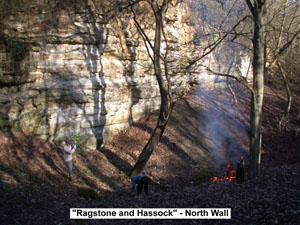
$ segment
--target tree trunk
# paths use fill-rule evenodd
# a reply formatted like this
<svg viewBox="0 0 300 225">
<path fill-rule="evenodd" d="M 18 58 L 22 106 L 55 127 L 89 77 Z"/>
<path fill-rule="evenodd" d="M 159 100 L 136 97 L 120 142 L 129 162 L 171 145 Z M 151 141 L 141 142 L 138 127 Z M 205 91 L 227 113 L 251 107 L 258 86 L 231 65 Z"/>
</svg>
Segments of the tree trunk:
<svg viewBox="0 0 300 225">
<path fill-rule="evenodd" d="M 237 100 L 234 90 L 233 90 L 231 82 L 232 82 L 229 78 L 228 76 L 226 79 L 227 87 L 228 87 L 230 92 L 233 97 L 233 104 L 232 104 L 233 106 L 237 104 Z M 227 74 L 230 74 L 232 68 L 235 60 L 235 57 L 233 57 L 229 67 L 227 71 Z"/>
<path fill-rule="evenodd" d="M 250 116 L 250 147 L 249 170 L 249 179 L 260 175 L 261 153 L 261 145 L 262 135 L 261 131 L 262 117 L 263 95 L 264 89 L 264 67 L 265 57 L 264 53 L 265 39 L 265 25 L 266 1 L 255 0 L 253 5 L 250 0 L 246 0 L 247 3 L 253 15 L 254 21 L 255 22 L 253 42 L 254 53 L 253 58 L 253 87 L 251 107 Z"/>
<path fill-rule="evenodd" d="M 154 149 L 154 148 L 159 141 L 162 136 L 166 126 L 169 118 L 165 119 L 167 120 L 161 121 L 159 118 L 159 120 L 151 136 L 151 137 L 139 156 L 139 157 L 136 163 L 131 171 L 130 176 L 131 177 L 135 176 L 141 173 L 146 165 Z M 172 108 L 171 106 L 169 113 L 170 116 L 171 114 Z"/>
<path fill-rule="evenodd" d="M 292 100 L 292 96 L 289 86 L 287 78 L 284 70 L 279 60 L 278 59 L 277 64 L 279 68 L 281 73 L 281 77 L 284 83 L 287 95 L 287 104 L 286 109 L 284 113 L 283 117 L 287 117 L 290 111 L 291 107 Z"/>
<path fill-rule="evenodd" d="M 146 165 L 156 145 L 159 141 L 162 136 L 166 126 L 171 114 L 173 106 L 172 99 L 167 81 L 163 79 L 161 65 L 160 61 L 161 53 L 160 54 L 161 46 L 161 42 L 163 19 L 163 12 L 164 8 L 168 3 L 168 1 L 164 1 L 163 5 L 160 7 L 156 4 L 152 4 L 152 2 L 149 2 L 155 15 L 155 25 L 156 25 L 155 29 L 154 52 L 154 69 L 155 75 L 159 85 L 161 100 L 160 112 L 157 124 L 151 136 L 151 137 L 139 156 L 139 157 L 130 174 L 131 177 L 141 173 Z"/>
</svg>

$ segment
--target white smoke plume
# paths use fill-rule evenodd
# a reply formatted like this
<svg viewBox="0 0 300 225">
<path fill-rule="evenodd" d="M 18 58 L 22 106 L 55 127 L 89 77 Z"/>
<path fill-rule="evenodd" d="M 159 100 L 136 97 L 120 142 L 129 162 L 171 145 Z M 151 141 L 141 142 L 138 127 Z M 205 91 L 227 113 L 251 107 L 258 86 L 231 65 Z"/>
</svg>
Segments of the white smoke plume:
<svg viewBox="0 0 300 225">
<path fill-rule="evenodd" d="M 198 117 L 198 120 L 200 125 L 199 130 L 205 138 L 205 145 L 209 151 L 209 155 L 215 167 L 223 167 L 227 163 L 231 163 L 235 164 L 240 160 L 241 156 L 246 157 L 248 153 L 244 150 L 247 143 L 247 129 L 248 129 L 246 117 L 244 117 L 238 107 L 230 102 L 230 95 L 226 89 L 220 90 L 215 90 L 211 91 L 199 86 L 196 90 L 196 95 L 200 98 L 202 110 Z"/>
</svg>

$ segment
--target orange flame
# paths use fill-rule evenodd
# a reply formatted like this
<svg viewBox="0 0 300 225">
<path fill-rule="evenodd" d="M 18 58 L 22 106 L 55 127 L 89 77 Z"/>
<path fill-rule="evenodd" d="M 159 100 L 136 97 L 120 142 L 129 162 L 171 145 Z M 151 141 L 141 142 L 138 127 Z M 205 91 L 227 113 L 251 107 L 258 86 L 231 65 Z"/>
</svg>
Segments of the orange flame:
<svg viewBox="0 0 300 225">
<path fill-rule="evenodd" d="M 213 176 L 215 177 L 210 178 L 210 181 L 214 182 L 221 181 L 235 181 L 236 179 L 236 169 L 235 171 L 232 167 L 232 164 L 231 163 L 227 163 L 225 167 L 226 169 L 225 173 L 224 171 L 224 175 L 223 177 L 219 177 Z"/>
</svg>

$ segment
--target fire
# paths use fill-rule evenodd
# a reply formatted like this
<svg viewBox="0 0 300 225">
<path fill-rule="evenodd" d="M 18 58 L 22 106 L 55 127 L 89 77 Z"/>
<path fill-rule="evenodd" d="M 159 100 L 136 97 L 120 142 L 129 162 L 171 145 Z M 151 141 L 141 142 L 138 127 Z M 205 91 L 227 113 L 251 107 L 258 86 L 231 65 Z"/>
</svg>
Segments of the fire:
<svg viewBox="0 0 300 225">
<path fill-rule="evenodd" d="M 209 179 L 213 182 L 222 181 L 235 181 L 236 179 L 236 171 L 237 170 L 233 169 L 233 165 L 231 163 L 227 163 L 225 167 L 226 169 L 225 173 L 224 171 L 224 176 L 222 177 L 217 177 L 215 176 Z"/>
<path fill-rule="evenodd" d="M 245 165 L 243 157 L 242 156 L 238 164 L 237 165 L 237 170 L 233 169 L 233 164 L 231 163 L 227 163 L 225 167 L 226 169 L 223 177 L 216 177 L 216 176 L 209 179 L 213 182 L 220 181 L 228 180 L 226 181 L 237 181 L 237 183 L 241 183 L 247 180 L 248 178 L 248 173 L 245 168 Z"/>
</svg>

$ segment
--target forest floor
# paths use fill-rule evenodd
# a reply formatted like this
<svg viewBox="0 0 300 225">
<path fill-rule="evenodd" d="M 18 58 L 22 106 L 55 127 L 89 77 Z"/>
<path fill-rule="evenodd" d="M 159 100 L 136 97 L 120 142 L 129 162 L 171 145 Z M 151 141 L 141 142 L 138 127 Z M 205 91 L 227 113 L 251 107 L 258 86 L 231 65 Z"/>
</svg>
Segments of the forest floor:
<svg viewBox="0 0 300 225">
<path fill-rule="evenodd" d="M 131 127 L 115 136 L 112 141 L 101 150 L 87 151 L 79 147 L 74 156 L 74 181 L 68 182 L 66 175 L 66 169 L 61 157 L 61 146 L 50 143 L 21 132 L 0 132 L 0 224 L 116 224 L 117 220 L 69 220 L 70 208 L 139 208 L 200 208 L 215 207 L 232 209 L 232 220 L 129 220 L 117 221 L 124 224 L 259 224 L 286 224 L 300 224 L 300 194 L 298 190 L 300 183 L 300 159 L 298 125 L 300 115 L 298 93 L 295 93 L 290 119 L 285 121 L 279 133 L 278 124 L 285 107 L 285 92 L 266 88 L 265 93 L 263 115 L 262 174 L 259 178 L 240 184 L 228 181 L 210 182 L 212 176 L 221 176 L 225 170 L 225 164 L 229 162 L 235 166 L 242 156 L 247 162 L 249 142 L 248 138 L 250 99 L 250 92 L 241 86 L 235 88 L 238 103 L 233 105 L 233 97 L 228 90 L 205 91 L 198 87 L 193 88 L 185 98 L 177 101 L 173 113 L 163 137 L 155 149 L 145 169 L 145 173 L 152 179 L 149 196 L 137 196 L 130 191 L 131 184 L 128 174 L 155 126 L 158 112 L 155 112 L 135 123 Z"/>
</svg>

